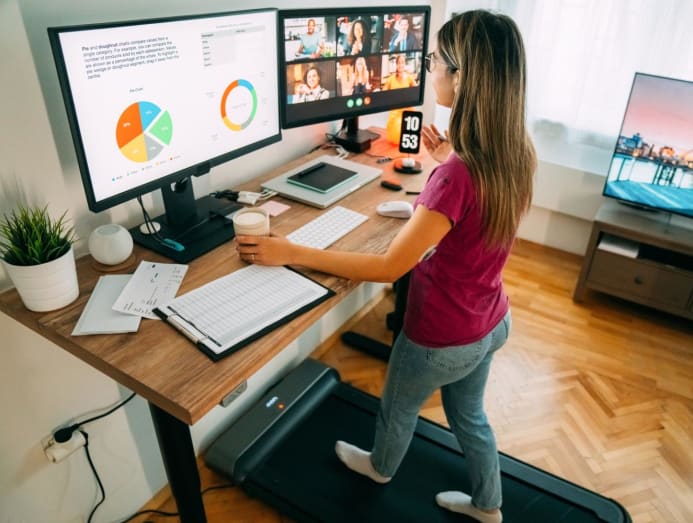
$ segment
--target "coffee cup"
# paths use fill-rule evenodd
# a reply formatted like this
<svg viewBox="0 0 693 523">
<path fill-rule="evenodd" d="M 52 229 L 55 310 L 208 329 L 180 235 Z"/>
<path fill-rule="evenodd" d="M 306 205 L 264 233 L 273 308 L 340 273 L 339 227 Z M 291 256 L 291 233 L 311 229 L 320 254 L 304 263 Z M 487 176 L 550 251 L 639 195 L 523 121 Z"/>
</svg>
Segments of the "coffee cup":
<svg viewBox="0 0 693 523">
<path fill-rule="evenodd" d="M 269 213 L 264 209 L 256 207 L 251 207 L 242 209 L 236 212 L 232 217 L 235 234 L 240 235 L 268 236 L 270 233 L 270 226 Z"/>
</svg>

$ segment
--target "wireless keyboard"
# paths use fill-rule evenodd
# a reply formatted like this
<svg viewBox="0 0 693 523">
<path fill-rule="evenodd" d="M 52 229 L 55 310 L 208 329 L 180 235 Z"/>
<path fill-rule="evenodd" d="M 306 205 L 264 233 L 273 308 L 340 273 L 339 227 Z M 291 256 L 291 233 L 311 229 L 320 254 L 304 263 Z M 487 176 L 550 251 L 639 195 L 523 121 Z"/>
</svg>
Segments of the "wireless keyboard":
<svg viewBox="0 0 693 523">
<path fill-rule="evenodd" d="M 325 249 L 367 220 L 368 216 L 340 206 L 336 206 L 287 235 L 287 239 L 293 243 L 319 249 Z"/>
</svg>

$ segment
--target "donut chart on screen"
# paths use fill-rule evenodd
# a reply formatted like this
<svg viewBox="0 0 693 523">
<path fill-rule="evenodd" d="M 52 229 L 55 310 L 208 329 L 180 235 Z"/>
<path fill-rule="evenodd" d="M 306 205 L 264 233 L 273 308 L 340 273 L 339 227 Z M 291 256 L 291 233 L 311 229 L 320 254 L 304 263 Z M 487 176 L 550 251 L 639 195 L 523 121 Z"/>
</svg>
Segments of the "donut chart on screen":
<svg viewBox="0 0 693 523">
<path fill-rule="evenodd" d="M 116 140 L 122 154 L 129 160 L 142 163 L 152 160 L 163 150 L 164 146 L 170 144 L 173 131 L 171 118 L 168 111 L 164 111 L 155 104 L 147 101 L 139 101 L 128 106 L 120 115 L 116 130 Z"/>
<path fill-rule="evenodd" d="M 226 126 L 233 131 L 239 131 L 244 129 L 251 124 L 255 116 L 257 108 L 257 95 L 255 89 L 251 83 L 243 79 L 238 79 L 229 84 L 224 91 L 221 101 L 221 116 Z"/>
</svg>

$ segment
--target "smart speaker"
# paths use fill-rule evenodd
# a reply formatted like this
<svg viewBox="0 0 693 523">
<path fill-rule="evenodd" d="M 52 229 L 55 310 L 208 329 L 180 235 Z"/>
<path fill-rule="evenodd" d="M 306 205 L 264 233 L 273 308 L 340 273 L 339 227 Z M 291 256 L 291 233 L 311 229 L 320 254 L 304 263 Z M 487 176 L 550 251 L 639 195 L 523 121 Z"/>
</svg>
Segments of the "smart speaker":
<svg viewBox="0 0 693 523">
<path fill-rule="evenodd" d="M 88 241 L 89 252 L 96 261 L 105 265 L 115 265 L 126 261 L 133 251 L 133 240 L 128 230 L 117 224 L 108 224 L 97 227 L 90 235 Z"/>
</svg>

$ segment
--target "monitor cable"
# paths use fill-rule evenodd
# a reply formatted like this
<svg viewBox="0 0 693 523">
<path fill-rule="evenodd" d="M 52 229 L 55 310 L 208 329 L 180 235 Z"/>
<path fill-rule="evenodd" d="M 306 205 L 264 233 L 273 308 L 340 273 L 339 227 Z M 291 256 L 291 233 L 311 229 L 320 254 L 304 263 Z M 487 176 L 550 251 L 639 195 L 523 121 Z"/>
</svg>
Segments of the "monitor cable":
<svg viewBox="0 0 693 523">
<path fill-rule="evenodd" d="M 143 224 L 146 230 L 141 232 L 151 237 L 160 244 L 179 252 L 184 250 L 185 246 L 178 241 L 168 238 L 164 238 L 159 232 L 161 226 L 152 220 L 143 203 L 141 196 L 137 196 L 136 199 L 140 206 L 143 216 L 144 222 Z"/>
</svg>

